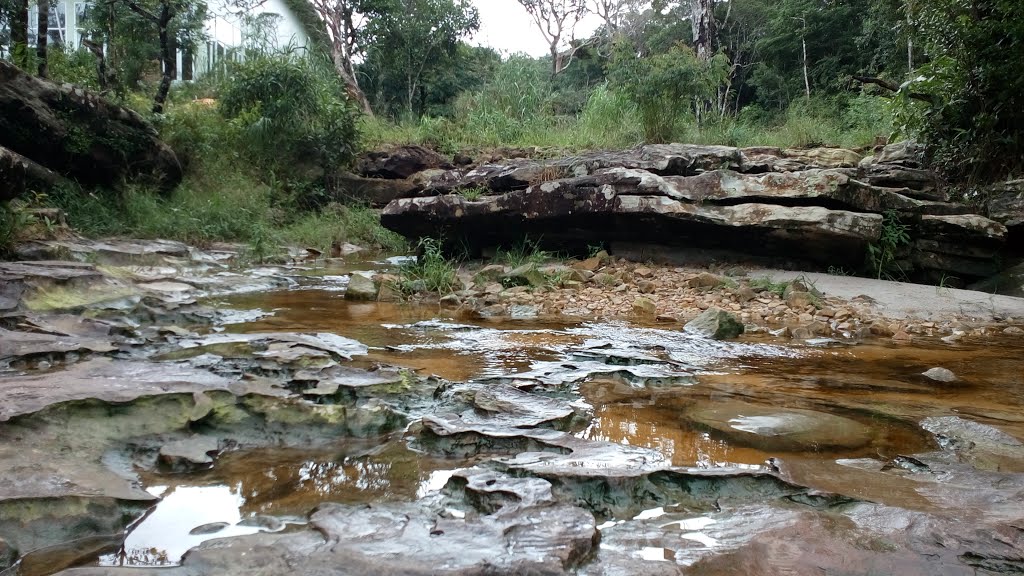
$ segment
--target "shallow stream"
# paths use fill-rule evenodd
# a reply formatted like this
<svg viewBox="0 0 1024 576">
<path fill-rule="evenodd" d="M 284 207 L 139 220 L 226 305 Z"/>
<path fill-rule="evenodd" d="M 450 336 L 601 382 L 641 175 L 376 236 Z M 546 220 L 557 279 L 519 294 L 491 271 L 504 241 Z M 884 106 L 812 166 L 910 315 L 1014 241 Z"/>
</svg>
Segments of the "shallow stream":
<svg viewBox="0 0 1024 576">
<path fill-rule="evenodd" d="M 802 496 L 785 496 L 798 504 L 826 494 L 831 506 L 869 503 L 885 510 L 957 516 L 958 508 L 969 509 L 980 492 L 1007 480 L 988 480 L 988 474 L 1006 474 L 1017 487 L 1024 462 L 1011 439 L 1024 439 L 1024 359 L 1020 341 L 1010 338 L 953 344 L 920 339 L 907 346 L 884 341 L 782 340 L 757 334 L 729 342 L 707 340 L 656 324 L 529 319 L 499 322 L 475 319 L 433 306 L 347 301 L 344 296 L 345 275 L 362 264 L 295 275 L 287 288 L 211 298 L 203 303 L 220 311 L 227 322 L 204 331 L 216 336 L 297 333 L 336 334 L 367 346 L 345 366 L 374 373 L 399 366 L 402 389 L 383 392 L 391 409 L 404 413 L 401 424 L 309 443 L 283 442 L 256 447 L 222 445 L 213 465 L 188 472 L 126 465 L 146 492 L 161 499 L 129 524 L 122 544 L 97 551 L 91 566 L 171 566 L 180 564 L 189 550 L 209 540 L 262 533 L 299 534 L 309 529 L 311 512 L 328 502 L 351 505 L 419 502 L 452 494 L 454 472 L 504 459 L 498 469 L 517 477 L 541 476 L 554 484 L 556 500 L 572 499 L 592 512 L 602 534 L 599 551 L 566 569 L 580 573 L 627 573 L 647 564 L 686 567 L 721 552 L 732 551 L 796 513 L 766 488 L 718 489 L 705 500 L 693 486 L 684 490 L 694 501 L 657 494 L 592 497 L 563 471 L 574 466 L 598 478 L 608 468 L 607 491 L 641 453 L 644 467 L 765 474 L 806 489 Z M 993 448 L 926 422 L 952 418 L 995 428 L 1012 438 Z M 477 434 L 470 447 L 425 432 L 422 420 L 436 417 Z M 562 454 L 549 471 L 535 471 L 520 453 Z M 374 393 L 312 397 L 320 404 L 375 402 Z M 933 382 L 920 374 L 938 365 L 956 373 L 955 383 Z M 950 461 L 972 464 L 967 473 L 944 461 L 914 457 L 961 448 Z M 578 447 L 612 444 L 642 451 L 595 450 L 593 457 Z M 39 570 L 23 564 L 21 574 L 50 574 L 44 562 Z M 214 356 L 214 364 L 184 360 L 226 374 Z M 512 396 L 486 398 L 488 388 L 502 389 Z M 865 524 L 858 520 L 843 530 L 855 535 Z M 544 440 L 558 429 L 568 433 L 568 439 Z M 830 517 L 856 513 L 828 507 Z M 931 467 L 928 480 L 910 477 Z M 267 376 L 250 368 L 245 379 Z M 413 392 L 429 382 L 428 394 Z"/>
</svg>

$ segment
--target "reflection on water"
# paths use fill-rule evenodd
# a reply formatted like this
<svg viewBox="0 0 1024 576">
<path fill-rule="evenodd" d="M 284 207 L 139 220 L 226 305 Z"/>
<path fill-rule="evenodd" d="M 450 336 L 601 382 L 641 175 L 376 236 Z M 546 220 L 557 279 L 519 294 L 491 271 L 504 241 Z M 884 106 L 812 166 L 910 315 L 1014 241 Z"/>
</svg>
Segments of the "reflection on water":
<svg viewBox="0 0 1024 576">
<path fill-rule="evenodd" d="M 186 551 L 208 539 L 251 534 L 260 531 L 257 527 L 238 526 L 241 519 L 240 508 L 244 500 L 235 488 L 227 486 L 181 486 L 170 488 L 166 486 L 152 486 L 147 491 L 163 498 L 159 505 L 129 532 L 121 551 L 101 558 L 100 563 L 104 565 L 129 566 L 163 566 L 177 564 Z M 227 523 L 226 527 L 216 533 L 207 535 L 191 535 L 190 531 L 199 526 L 220 522 Z"/>
<path fill-rule="evenodd" d="M 304 523 L 306 515 L 319 504 L 326 502 L 353 503 L 417 499 L 440 490 L 462 462 L 424 458 L 413 453 L 400 444 L 389 444 L 366 453 L 365 446 L 351 443 L 334 451 L 309 451 L 290 449 L 263 449 L 224 454 L 212 470 L 184 477 L 152 475 L 145 479 L 152 494 L 163 497 L 161 502 L 129 533 L 122 551 L 101 558 L 101 564 L 124 566 L 154 566 L 177 565 L 187 550 L 209 539 L 250 534 L 263 530 L 277 531 L 289 524 Z M 190 534 L 195 528 L 214 523 L 226 523 L 225 528 L 206 534 Z"/>
</svg>

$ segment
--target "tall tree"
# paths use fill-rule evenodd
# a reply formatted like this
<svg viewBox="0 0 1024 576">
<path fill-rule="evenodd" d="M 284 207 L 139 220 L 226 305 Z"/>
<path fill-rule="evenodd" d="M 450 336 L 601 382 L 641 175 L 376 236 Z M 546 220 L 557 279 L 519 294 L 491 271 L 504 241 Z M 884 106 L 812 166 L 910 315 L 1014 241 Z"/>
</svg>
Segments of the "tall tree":
<svg viewBox="0 0 1024 576">
<path fill-rule="evenodd" d="M 377 61 L 387 63 L 390 73 L 399 76 L 404 89 L 405 110 L 411 115 L 415 114 L 417 98 L 424 79 L 440 67 L 447 65 L 456 53 L 460 40 L 479 28 L 479 14 L 470 0 L 377 0 L 370 11 L 367 33 L 371 40 L 368 50 Z"/>
<path fill-rule="evenodd" d="M 587 13 L 587 0 L 516 0 L 525 8 L 548 43 L 552 69 L 551 73 L 554 78 L 571 64 L 576 52 L 583 45 L 575 41 L 575 28 Z"/>
<path fill-rule="evenodd" d="M 355 61 L 363 52 L 363 39 L 364 15 L 367 9 L 362 0 L 311 0 L 312 6 L 326 25 L 330 36 L 330 46 L 332 61 L 350 99 L 357 104 L 364 114 L 372 116 L 373 112 L 368 99 L 360 85 L 355 69 Z"/>
<path fill-rule="evenodd" d="M 152 110 L 155 114 L 162 113 L 172 81 L 176 75 L 176 54 L 170 29 L 170 25 L 177 12 L 177 7 L 172 0 L 160 0 L 156 12 L 134 0 L 120 0 L 133 12 L 156 26 L 159 40 L 159 49 L 161 68 L 161 80 L 154 98 Z"/>
<path fill-rule="evenodd" d="M 48 76 L 48 55 L 47 51 L 48 43 L 49 24 L 50 0 L 38 0 L 37 7 L 38 12 L 36 49 L 38 64 L 38 76 L 45 78 Z"/>
<path fill-rule="evenodd" d="M 10 7 L 10 16 L 9 18 L 10 26 L 11 55 L 13 63 L 24 70 L 28 70 L 29 60 L 28 43 L 29 11 L 28 0 L 12 0 Z"/>
<path fill-rule="evenodd" d="M 714 15 L 714 0 L 690 0 L 690 14 L 693 42 L 697 59 L 707 62 L 715 52 L 717 40 L 717 33 Z"/>
</svg>

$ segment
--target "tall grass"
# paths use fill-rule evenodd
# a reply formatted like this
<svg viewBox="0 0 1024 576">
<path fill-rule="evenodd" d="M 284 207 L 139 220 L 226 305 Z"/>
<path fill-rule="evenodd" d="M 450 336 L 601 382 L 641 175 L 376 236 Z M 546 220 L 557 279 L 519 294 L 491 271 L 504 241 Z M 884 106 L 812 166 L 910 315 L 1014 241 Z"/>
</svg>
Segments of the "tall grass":
<svg viewBox="0 0 1024 576">
<path fill-rule="evenodd" d="M 383 119 L 363 120 L 363 132 L 370 147 L 393 143 L 428 145 L 448 153 L 502 147 L 546 147 L 578 151 L 582 150 L 626 148 L 643 143 L 643 130 L 638 111 L 626 98 L 605 86 L 598 86 L 590 95 L 582 111 L 575 116 L 555 115 L 542 99 L 528 99 L 533 109 L 513 108 L 507 99 L 495 97 L 491 99 L 486 91 L 462 97 L 460 110 L 454 118 L 424 118 L 416 122 L 391 123 Z M 822 146 L 857 148 L 872 145 L 878 137 L 887 137 L 892 131 L 891 117 L 884 99 L 863 95 L 844 100 L 825 100 L 799 101 L 782 114 L 772 115 L 753 107 L 746 109 L 739 116 L 707 121 L 698 125 L 691 116 L 684 115 L 674 122 L 675 128 L 670 140 L 676 142 L 737 146 L 769 146 L 787 148 Z"/>
</svg>

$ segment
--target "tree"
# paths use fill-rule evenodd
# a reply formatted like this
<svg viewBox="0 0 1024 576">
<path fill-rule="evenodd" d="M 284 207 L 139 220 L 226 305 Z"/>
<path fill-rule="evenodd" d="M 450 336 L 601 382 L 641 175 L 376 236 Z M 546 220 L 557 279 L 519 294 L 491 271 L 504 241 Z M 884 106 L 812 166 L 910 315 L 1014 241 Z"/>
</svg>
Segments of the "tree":
<svg viewBox="0 0 1024 576">
<path fill-rule="evenodd" d="M 26 71 L 29 65 L 28 36 L 29 21 L 28 16 L 29 11 L 28 0 L 11 0 L 8 7 L 9 12 L 11 57 L 14 64 Z"/>
<path fill-rule="evenodd" d="M 728 63 L 724 56 L 717 55 L 706 61 L 699 59 L 690 47 L 680 44 L 665 53 L 638 58 L 628 46 L 619 46 L 611 64 L 609 78 L 612 87 L 626 94 L 636 106 L 641 118 L 646 141 L 655 143 L 669 141 L 675 134 L 678 125 L 686 116 L 697 113 L 728 77 Z"/>
<path fill-rule="evenodd" d="M 900 85 L 891 81 L 888 87 L 896 89 L 899 115 L 904 131 L 916 131 L 928 147 L 938 167 L 952 180 L 991 181 L 1019 174 L 1024 170 L 1024 24 L 1024 4 L 1017 0 L 930 0 L 913 2 L 909 14 L 911 28 L 917 30 L 917 42 L 927 60 L 916 68 L 913 81 Z"/>
<path fill-rule="evenodd" d="M 713 0 L 690 0 L 690 17 L 694 47 L 697 58 L 702 61 L 708 61 L 715 52 L 717 40 L 717 34 L 713 8 L 714 4 Z"/>
<path fill-rule="evenodd" d="M 38 0 L 37 5 L 38 14 L 37 31 L 37 44 L 38 76 L 45 78 L 48 76 L 48 56 L 47 51 L 49 27 L 49 18 L 50 0 Z"/>
<path fill-rule="evenodd" d="M 556 76 L 571 64 L 576 52 L 583 45 L 575 41 L 575 28 L 587 12 L 587 0 L 516 0 L 525 8 L 548 43 L 552 69 L 551 73 L 552 77 Z"/>
<path fill-rule="evenodd" d="M 437 70 L 449 65 L 456 54 L 461 39 L 479 28 L 479 14 L 469 0 L 378 0 L 369 6 L 369 21 L 366 32 L 370 40 L 366 57 L 385 64 L 381 72 L 398 78 L 403 90 L 405 109 L 410 116 L 415 114 L 417 100 L 424 78 L 431 76 Z"/>
<path fill-rule="evenodd" d="M 351 100 L 357 104 L 364 114 L 372 116 L 373 111 L 367 98 L 359 83 L 355 69 L 355 60 L 363 51 L 363 40 L 362 31 L 366 9 L 362 0 L 311 0 L 312 6 L 326 25 L 329 32 L 331 57 L 336 71 L 344 84 L 345 90 Z"/>
<path fill-rule="evenodd" d="M 89 42 L 83 44 L 95 54 L 105 45 L 109 56 L 105 59 L 98 57 L 98 66 L 105 70 L 108 63 L 117 69 L 117 73 L 105 73 L 101 83 L 116 77 L 119 83 L 117 88 L 121 92 L 136 88 L 145 76 L 147 67 L 155 59 L 160 64 L 160 81 L 154 94 L 152 111 L 156 113 L 162 112 L 172 82 L 177 75 L 176 56 L 179 49 L 187 53 L 192 52 L 204 34 L 203 29 L 206 16 L 206 3 L 200 0 L 108 0 L 96 4 L 90 9 L 87 27 Z"/>
</svg>

